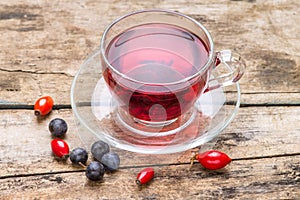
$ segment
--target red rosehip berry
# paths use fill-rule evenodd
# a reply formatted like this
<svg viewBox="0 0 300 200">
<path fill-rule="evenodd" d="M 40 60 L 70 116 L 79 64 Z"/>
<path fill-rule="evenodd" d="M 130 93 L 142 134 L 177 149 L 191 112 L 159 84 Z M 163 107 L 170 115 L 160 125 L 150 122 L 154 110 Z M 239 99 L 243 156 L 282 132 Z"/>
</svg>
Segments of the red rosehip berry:
<svg viewBox="0 0 300 200">
<path fill-rule="evenodd" d="M 53 99 L 49 96 L 45 96 L 40 98 L 35 102 L 34 107 L 34 114 L 37 116 L 44 116 L 51 112 L 53 107 L 54 103 Z"/>
<path fill-rule="evenodd" d="M 154 175 L 154 169 L 150 167 L 144 169 L 139 172 L 136 179 L 136 183 L 139 187 L 140 190 L 141 188 L 141 186 L 149 182 L 153 179 Z"/>
<path fill-rule="evenodd" d="M 53 154 L 57 157 L 61 158 L 65 158 L 69 156 L 69 147 L 68 145 L 64 140 L 60 139 L 53 139 L 51 142 L 51 146 Z"/>
<path fill-rule="evenodd" d="M 204 167 L 211 170 L 215 170 L 223 168 L 231 162 L 231 158 L 229 156 L 222 152 L 215 150 L 211 150 L 201 153 L 197 154 L 195 157 L 203 167 Z"/>
</svg>

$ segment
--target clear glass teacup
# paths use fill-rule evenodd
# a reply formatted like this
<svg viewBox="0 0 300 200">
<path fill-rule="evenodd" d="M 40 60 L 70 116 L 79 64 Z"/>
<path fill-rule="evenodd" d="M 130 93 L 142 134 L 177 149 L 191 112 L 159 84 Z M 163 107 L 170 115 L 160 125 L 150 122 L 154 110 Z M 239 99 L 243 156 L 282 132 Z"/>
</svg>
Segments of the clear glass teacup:
<svg viewBox="0 0 300 200">
<path fill-rule="evenodd" d="M 101 56 L 103 76 L 110 91 L 118 106 L 118 121 L 131 131 L 150 136 L 158 133 L 162 135 L 173 134 L 174 130 L 178 131 L 191 121 L 193 114 L 193 106 L 198 98 L 206 91 L 237 82 L 243 75 L 245 66 L 240 57 L 228 50 L 215 52 L 212 38 L 204 26 L 195 20 L 185 15 L 175 12 L 160 10 L 143 10 L 126 15 L 111 23 L 105 31 L 101 41 Z M 213 69 L 220 64 L 225 65 L 230 69 L 229 73 L 212 78 L 210 74 Z M 212 80 L 218 80 L 217 85 L 207 87 Z M 174 127 L 173 123 L 179 124 Z"/>
<path fill-rule="evenodd" d="M 201 145 L 216 137 L 231 121 L 235 115 L 239 104 L 239 87 L 237 82 L 243 75 L 245 68 L 245 63 L 239 55 L 229 50 L 215 51 L 213 41 L 209 32 L 202 24 L 192 18 L 181 13 L 163 10 L 142 10 L 125 15 L 112 22 L 104 31 L 99 49 L 85 61 L 73 82 L 71 92 L 71 101 L 74 112 L 82 125 L 93 135 L 119 148 L 140 153 L 161 154 L 179 152 Z M 232 108 L 224 105 L 228 99 L 224 91 L 226 87 L 234 86 L 237 91 Z"/>
</svg>

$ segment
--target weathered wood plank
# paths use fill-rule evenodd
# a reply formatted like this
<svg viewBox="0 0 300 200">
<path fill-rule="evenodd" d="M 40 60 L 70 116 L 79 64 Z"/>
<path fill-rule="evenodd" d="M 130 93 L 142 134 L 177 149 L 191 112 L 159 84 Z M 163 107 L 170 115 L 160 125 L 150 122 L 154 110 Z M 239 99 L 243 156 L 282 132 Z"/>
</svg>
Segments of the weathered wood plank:
<svg viewBox="0 0 300 200">
<path fill-rule="evenodd" d="M 0 110 L 0 135 L 2 139 L 0 141 L 0 172 L 1 176 L 6 176 L 22 174 L 41 173 L 47 172 L 72 171 L 72 167 L 61 162 L 58 162 L 52 157 L 50 145 L 51 137 L 47 127 L 50 120 L 56 117 L 60 117 L 66 120 L 69 125 L 69 129 L 67 135 L 66 140 L 69 144 L 71 149 L 80 146 L 91 148 L 85 142 L 89 135 L 86 136 L 84 142 L 79 138 L 77 130 L 76 122 L 71 111 L 67 109 L 65 110 L 55 110 L 48 117 L 43 120 L 37 120 L 32 110 Z M 300 114 L 300 107 L 246 107 L 240 109 L 239 113 L 235 119 L 220 136 L 216 144 L 215 148 L 223 151 L 227 153 L 233 158 L 247 158 L 265 156 L 280 155 L 300 153 L 300 141 L 299 134 L 300 130 L 298 125 Z M 188 162 L 191 156 L 191 152 L 187 152 L 163 156 L 151 156 L 143 155 L 117 150 L 121 156 L 122 166 L 138 166 L 150 164 L 166 164 L 182 162 L 184 163 Z M 215 145 L 212 143 L 210 149 Z M 92 136 L 93 141 L 97 141 Z"/>
<path fill-rule="evenodd" d="M 245 157 L 259 155 L 271 155 L 300 152 L 300 128 L 299 124 L 300 118 L 299 107 L 278 107 L 257 107 L 241 108 L 233 123 L 229 125 L 220 138 L 217 144 L 216 148 L 220 147 L 225 151 L 230 153 L 239 152 L 238 156 Z M 279 147 L 283 143 L 283 148 Z"/>
<path fill-rule="evenodd" d="M 180 165 L 166 166 L 155 167 L 156 174 L 154 180 L 140 191 L 135 184 L 135 178 L 140 168 L 131 168 L 121 169 L 115 173 L 111 174 L 106 174 L 102 183 L 92 183 L 87 180 L 83 172 L 48 174 L 33 175 L 31 176 L 0 179 L 0 187 L 1 199 L 88 199 L 189 199 L 294 199 L 298 199 L 300 195 L 299 184 L 300 171 L 299 166 L 300 155 L 293 157 L 284 157 L 261 159 L 238 161 L 234 161 L 224 169 L 217 171 L 211 171 L 205 170 L 196 162 L 189 172 L 189 165 L 184 164 Z"/>
<path fill-rule="evenodd" d="M 286 102 L 285 94 L 296 94 L 296 97 L 291 97 L 294 102 L 299 102 L 300 67 L 299 46 L 299 38 L 294 34 L 300 32 L 300 27 L 295 25 L 300 20 L 300 16 L 296 14 L 299 6 L 299 1 L 224 1 L 205 1 L 200 3 L 196 0 L 187 2 L 179 0 L 171 3 L 167 1 L 147 1 L 142 3 L 138 1 L 117 1 L 113 3 L 109 1 L 79 1 L 50 3 L 46 1 L 31 2 L 27 1 L 11 1 L 5 0 L 0 3 L 0 31 L 2 32 L 0 40 L 0 91 L 1 101 L 16 102 L 31 104 L 34 100 L 36 95 L 50 94 L 61 104 L 69 104 L 69 91 L 72 79 L 84 59 L 94 50 L 98 47 L 102 32 L 109 22 L 123 14 L 133 10 L 156 7 L 180 11 L 193 17 L 207 26 L 214 38 L 217 49 L 230 48 L 240 52 L 247 61 L 248 68 L 245 75 L 241 81 L 242 92 L 247 94 L 244 100 L 251 103 L 258 98 L 260 102 L 267 103 L 276 94 Z M 258 95 L 272 92 L 270 95 Z"/>
<path fill-rule="evenodd" d="M 37 98 L 44 95 L 48 95 L 52 96 L 56 104 L 70 105 L 70 90 L 72 81 L 74 77 L 67 74 L 61 73 L 38 74 L 30 73 L 16 72 L 12 73 L 0 72 L 0 105 L 4 106 L 9 109 L 9 105 L 33 105 Z M 300 92 L 267 92 L 269 91 L 261 92 L 248 92 L 246 84 L 241 84 L 241 104 L 245 105 L 300 105 Z"/>
<path fill-rule="evenodd" d="M 256 106 L 262 105 L 266 105 L 266 106 L 270 105 L 277 106 L 285 106 L 289 105 L 294 106 L 299 106 L 300 104 L 300 93 L 290 93 L 286 92 L 272 93 L 263 93 L 265 92 L 259 93 L 243 93 L 243 87 L 242 89 L 241 102 L 241 106 L 253 106 L 258 105 Z"/>
<path fill-rule="evenodd" d="M 0 104 L 5 105 L 14 104 L 19 105 L 17 104 L 33 105 L 38 98 L 44 95 L 49 95 L 54 98 L 55 104 L 70 104 L 70 90 L 71 84 L 73 77 L 67 74 L 62 73 L 59 75 L 51 72 L 46 74 L 41 74 L 32 72 L 14 72 L 4 73 L 0 71 Z"/>
</svg>

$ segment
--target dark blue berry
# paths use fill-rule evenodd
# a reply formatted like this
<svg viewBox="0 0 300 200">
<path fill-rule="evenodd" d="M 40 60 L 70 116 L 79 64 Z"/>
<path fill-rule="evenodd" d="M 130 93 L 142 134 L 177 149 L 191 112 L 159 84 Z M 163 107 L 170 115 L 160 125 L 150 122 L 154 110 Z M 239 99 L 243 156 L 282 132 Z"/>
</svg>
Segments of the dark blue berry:
<svg viewBox="0 0 300 200">
<path fill-rule="evenodd" d="M 92 162 L 87 166 L 86 171 L 86 177 L 90 180 L 94 181 L 98 181 L 102 180 L 105 172 L 105 168 L 104 167 L 101 163 L 97 161 L 94 161 Z"/>
<path fill-rule="evenodd" d="M 57 137 L 64 137 L 68 129 L 67 122 L 66 124 L 65 120 L 58 118 L 54 118 L 56 119 L 51 120 L 49 124 L 49 131 L 51 132 L 52 136 Z"/>
<path fill-rule="evenodd" d="M 108 144 L 100 140 L 96 142 L 92 145 L 91 150 L 91 152 L 93 156 L 96 160 L 101 161 L 102 156 L 110 151 L 110 148 Z"/>
<path fill-rule="evenodd" d="M 86 150 L 82 148 L 78 148 L 80 147 L 73 149 L 70 154 L 70 159 L 73 164 L 83 164 L 85 165 L 87 161 L 88 157 L 88 154 Z"/>
<path fill-rule="evenodd" d="M 114 171 L 118 169 L 120 164 L 120 159 L 118 154 L 114 152 L 109 152 L 105 154 L 104 154 L 101 159 L 101 163 L 111 171 Z"/>
</svg>

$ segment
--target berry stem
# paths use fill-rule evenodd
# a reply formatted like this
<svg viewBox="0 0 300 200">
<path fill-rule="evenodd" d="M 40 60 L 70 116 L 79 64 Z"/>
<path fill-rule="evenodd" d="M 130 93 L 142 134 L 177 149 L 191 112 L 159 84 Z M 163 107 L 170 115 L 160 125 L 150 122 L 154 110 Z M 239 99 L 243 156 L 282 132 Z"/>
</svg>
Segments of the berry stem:
<svg viewBox="0 0 300 200">
<path fill-rule="evenodd" d="M 67 154 L 63 155 L 64 156 L 60 159 L 64 160 L 67 160 L 69 156 L 69 154 Z"/>
<path fill-rule="evenodd" d="M 86 169 L 87 166 L 81 162 L 78 163 L 78 164 L 85 169 Z"/>
<path fill-rule="evenodd" d="M 190 165 L 189 169 L 190 171 L 192 167 L 194 163 L 194 162 L 197 158 L 197 154 L 194 152 L 193 151 L 192 156 L 190 160 Z"/>
<path fill-rule="evenodd" d="M 142 185 L 140 181 L 138 180 L 136 180 L 136 183 L 138 187 L 138 190 L 141 191 L 142 189 Z"/>
</svg>

